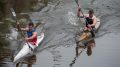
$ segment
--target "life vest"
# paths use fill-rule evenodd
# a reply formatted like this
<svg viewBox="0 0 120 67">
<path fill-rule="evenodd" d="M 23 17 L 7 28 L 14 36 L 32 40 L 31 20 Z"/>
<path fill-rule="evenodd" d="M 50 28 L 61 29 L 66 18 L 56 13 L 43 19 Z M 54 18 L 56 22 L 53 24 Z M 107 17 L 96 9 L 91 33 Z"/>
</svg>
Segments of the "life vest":
<svg viewBox="0 0 120 67">
<path fill-rule="evenodd" d="M 30 37 L 34 34 L 32 33 L 37 31 L 34 29 L 30 31 L 27 31 L 27 36 Z M 29 42 L 32 42 L 34 46 L 35 44 L 36 46 L 37 40 L 37 36 L 35 37 L 34 38 L 29 40 Z"/>
<path fill-rule="evenodd" d="M 93 24 L 93 19 L 96 17 L 94 16 L 91 18 L 88 16 L 85 17 L 86 21 L 86 27 L 88 27 L 88 24 Z"/>
</svg>

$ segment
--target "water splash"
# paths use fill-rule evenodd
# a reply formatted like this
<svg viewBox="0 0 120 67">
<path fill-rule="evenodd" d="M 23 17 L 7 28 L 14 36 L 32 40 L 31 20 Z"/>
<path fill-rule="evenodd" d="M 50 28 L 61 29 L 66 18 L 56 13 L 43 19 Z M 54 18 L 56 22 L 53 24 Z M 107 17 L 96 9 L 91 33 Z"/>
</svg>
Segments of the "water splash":
<svg viewBox="0 0 120 67">
<path fill-rule="evenodd" d="M 70 25 L 78 26 L 78 22 L 77 24 L 78 20 L 78 19 L 76 15 L 72 12 L 68 12 L 67 16 L 68 18 L 68 23 L 72 24 Z"/>
</svg>

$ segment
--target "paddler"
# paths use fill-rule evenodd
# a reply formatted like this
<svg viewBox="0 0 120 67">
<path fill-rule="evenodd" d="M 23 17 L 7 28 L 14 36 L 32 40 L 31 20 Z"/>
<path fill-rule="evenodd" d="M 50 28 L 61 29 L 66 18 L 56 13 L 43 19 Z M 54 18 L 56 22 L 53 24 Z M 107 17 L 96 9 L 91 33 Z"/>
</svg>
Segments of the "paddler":
<svg viewBox="0 0 120 67">
<path fill-rule="evenodd" d="M 81 18 L 85 18 L 86 25 L 84 29 L 84 31 L 90 31 L 92 35 L 92 37 L 95 37 L 95 31 L 94 33 L 95 29 L 95 26 L 97 21 L 96 20 L 96 15 L 95 17 L 93 9 L 89 9 L 88 14 L 85 14 L 81 15 L 80 10 L 81 12 L 81 8 L 79 7 L 77 12 L 77 16 Z"/>
<path fill-rule="evenodd" d="M 34 45 L 36 45 L 37 39 L 37 32 L 35 28 L 34 23 L 30 22 L 26 28 L 21 28 L 19 22 L 17 22 L 17 25 L 18 29 L 23 30 L 21 31 L 26 31 L 27 33 L 27 37 L 25 37 L 25 40 L 31 44 Z"/>
</svg>

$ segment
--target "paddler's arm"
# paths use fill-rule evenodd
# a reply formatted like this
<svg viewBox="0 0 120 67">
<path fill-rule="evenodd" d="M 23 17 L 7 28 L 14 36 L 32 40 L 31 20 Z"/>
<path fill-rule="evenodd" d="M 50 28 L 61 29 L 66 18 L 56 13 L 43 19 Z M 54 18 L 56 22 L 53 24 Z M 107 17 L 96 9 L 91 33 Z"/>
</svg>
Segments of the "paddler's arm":
<svg viewBox="0 0 120 67">
<path fill-rule="evenodd" d="M 27 28 L 21 28 L 19 22 L 17 22 L 17 26 L 18 30 L 26 31 L 30 30 Z"/>
<path fill-rule="evenodd" d="M 27 37 L 25 38 L 27 41 L 32 39 L 36 37 L 37 37 L 37 32 L 33 32 L 33 35 L 31 37 Z"/>
<path fill-rule="evenodd" d="M 95 16 L 94 15 L 93 24 L 89 25 L 92 27 L 94 27 L 96 24 L 97 20 Z"/>
<path fill-rule="evenodd" d="M 81 10 L 80 6 L 77 11 L 77 17 L 81 18 L 85 18 L 84 17 L 83 14 L 82 16 L 80 12 Z"/>
<path fill-rule="evenodd" d="M 28 31 L 30 29 L 26 28 L 19 28 L 23 31 Z"/>
</svg>

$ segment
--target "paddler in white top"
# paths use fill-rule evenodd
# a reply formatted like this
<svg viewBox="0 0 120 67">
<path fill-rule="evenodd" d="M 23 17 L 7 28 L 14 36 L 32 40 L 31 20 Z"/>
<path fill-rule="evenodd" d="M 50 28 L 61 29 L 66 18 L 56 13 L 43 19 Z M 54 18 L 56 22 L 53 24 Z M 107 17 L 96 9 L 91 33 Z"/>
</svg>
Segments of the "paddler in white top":
<svg viewBox="0 0 120 67">
<path fill-rule="evenodd" d="M 36 45 L 37 41 L 37 33 L 34 25 L 31 21 L 28 25 L 28 27 L 24 28 L 20 28 L 19 22 L 17 22 L 17 25 L 18 29 L 23 30 L 21 31 L 26 31 L 27 33 L 27 37 L 25 37 L 25 40 L 29 42 L 30 44 L 35 45 Z"/>
<path fill-rule="evenodd" d="M 88 12 L 88 14 L 81 15 L 80 13 L 81 9 L 80 6 L 78 9 L 77 16 L 81 18 L 85 18 L 86 24 L 85 29 L 84 27 L 84 31 L 90 31 L 92 35 L 92 37 L 95 37 L 95 32 L 94 34 L 95 26 L 97 21 L 96 20 L 96 15 L 95 17 L 93 9 L 90 9 Z"/>
</svg>

